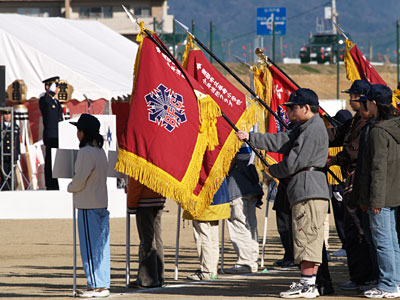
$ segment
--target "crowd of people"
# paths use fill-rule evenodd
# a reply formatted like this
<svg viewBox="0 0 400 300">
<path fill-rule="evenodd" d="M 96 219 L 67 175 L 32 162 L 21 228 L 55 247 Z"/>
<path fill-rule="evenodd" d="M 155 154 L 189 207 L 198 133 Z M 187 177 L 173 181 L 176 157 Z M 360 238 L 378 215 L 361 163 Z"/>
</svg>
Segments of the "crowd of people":
<svg viewBox="0 0 400 300">
<path fill-rule="evenodd" d="M 334 293 L 329 271 L 324 228 L 331 201 L 337 230 L 347 261 L 350 280 L 340 285 L 343 290 L 360 290 L 369 298 L 400 298 L 400 252 L 398 238 L 397 208 L 400 204 L 396 196 L 400 193 L 400 186 L 397 181 L 400 164 L 400 120 L 398 112 L 392 104 L 392 91 L 386 86 L 357 79 L 345 93 L 349 94 L 353 115 L 344 109 L 335 115 L 336 125 L 327 127 L 319 113 L 318 95 L 310 89 L 301 88 L 292 93 L 285 105 L 290 123 L 289 129 L 278 133 L 260 133 L 240 131 L 236 133 L 240 141 L 248 141 L 257 148 L 284 154 L 281 161 L 268 167 L 268 174 L 279 180 L 273 208 L 276 212 L 277 226 L 284 250 L 283 259 L 276 261 L 275 266 L 300 268 L 300 279 L 279 295 L 283 298 L 313 298 Z M 214 196 L 212 203 L 201 215 L 195 218 L 185 211 L 183 217 L 192 221 L 194 238 L 200 262 L 199 269 L 186 279 L 195 281 L 218 279 L 219 241 L 219 220 L 227 219 L 228 230 L 237 258 L 234 266 L 224 269 L 224 273 L 237 274 L 258 272 L 259 249 L 256 210 L 262 203 L 263 191 L 249 148 L 243 146 L 232 161 L 229 173 Z M 99 134 L 100 122 L 91 114 L 82 114 L 77 122 L 70 122 L 77 130 L 80 147 L 75 165 L 75 174 L 68 188 L 78 212 L 78 227 L 82 260 L 87 280 L 87 289 L 78 293 L 79 297 L 106 297 L 110 295 L 110 246 L 107 189 L 107 159 L 103 148 L 103 137 Z M 164 287 L 164 260 L 161 218 L 166 199 L 134 179 L 129 177 L 127 192 L 127 208 L 129 213 L 135 214 L 140 243 L 139 248 L 139 265 L 136 279 L 128 285 L 132 288 Z M 53 124 L 62 120 L 61 108 L 54 97 L 57 78 L 51 78 L 45 82 L 47 90 L 39 102 L 43 117 L 47 165 L 52 148 L 58 145 Z M 341 182 L 327 182 L 327 171 L 332 165 L 340 168 Z M 52 180 L 51 169 L 46 172 L 46 189 L 58 189 L 57 182 Z M 329 152 L 329 147 L 339 147 L 334 154 Z M 8 114 L 4 113 L 4 121 L 8 121 Z M 276 183 L 271 181 L 270 188 Z"/>
</svg>

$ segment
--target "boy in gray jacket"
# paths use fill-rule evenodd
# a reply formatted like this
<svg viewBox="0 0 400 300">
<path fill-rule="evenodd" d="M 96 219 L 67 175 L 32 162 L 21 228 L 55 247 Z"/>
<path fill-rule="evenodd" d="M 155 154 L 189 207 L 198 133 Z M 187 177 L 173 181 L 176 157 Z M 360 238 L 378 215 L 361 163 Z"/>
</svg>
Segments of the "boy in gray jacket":
<svg viewBox="0 0 400 300">
<path fill-rule="evenodd" d="M 269 173 L 278 179 L 290 178 L 287 188 L 287 192 L 292 212 L 292 221 L 294 245 L 294 255 L 295 263 L 301 265 L 301 280 L 297 283 L 293 283 L 288 290 L 280 293 L 282 298 L 315 298 L 319 295 L 315 282 L 318 267 L 322 261 L 323 234 L 324 230 L 323 224 L 328 210 L 329 192 L 324 168 L 328 157 L 328 137 L 325 126 L 318 113 L 319 107 L 318 97 L 315 92 L 309 89 L 300 88 L 291 94 L 289 101 L 285 105 L 291 107 L 298 125 L 288 131 L 271 134 L 249 133 L 240 130 L 236 134 L 241 141 L 249 140 L 258 148 L 273 152 L 281 153 L 285 155 L 282 161 L 269 167 Z"/>
</svg>

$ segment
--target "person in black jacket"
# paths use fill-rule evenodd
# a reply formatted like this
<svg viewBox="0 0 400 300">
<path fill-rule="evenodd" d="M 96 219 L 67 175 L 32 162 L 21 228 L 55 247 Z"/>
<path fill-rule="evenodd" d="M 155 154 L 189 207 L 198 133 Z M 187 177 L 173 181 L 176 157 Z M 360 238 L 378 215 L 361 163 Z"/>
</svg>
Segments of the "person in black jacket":
<svg viewBox="0 0 400 300">
<path fill-rule="evenodd" d="M 46 93 L 41 96 L 39 100 L 39 105 L 42 116 L 43 124 L 43 141 L 46 148 L 45 163 L 45 182 L 47 190 L 58 190 L 58 180 L 53 178 L 52 177 L 51 148 L 58 148 L 58 122 L 63 121 L 62 108 L 59 102 L 55 96 L 57 93 L 57 83 L 60 77 L 53 77 L 43 81 L 45 84 Z"/>
<path fill-rule="evenodd" d="M 327 129 L 329 137 L 329 146 L 339 147 L 343 145 L 343 150 L 327 161 L 327 166 L 336 165 L 340 165 L 344 181 L 343 194 L 345 211 L 344 212 L 344 226 L 346 246 L 347 258 L 350 280 L 340 285 L 340 288 L 344 290 L 356 290 L 361 286 L 366 284 L 370 281 L 371 273 L 371 264 L 364 262 L 369 261 L 369 248 L 364 236 L 364 231 L 362 227 L 362 212 L 359 207 L 351 204 L 350 198 L 353 185 L 354 176 L 357 160 L 360 135 L 366 121 L 362 119 L 359 110 L 361 105 L 357 100 L 368 92 L 371 86 L 367 81 L 361 80 L 355 80 L 350 89 L 343 91 L 349 94 L 351 107 L 356 113 L 351 120 L 349 120 L 341 126 Z"/>
<path fill-rule="evenodd" d="M 20 132 L 18 124 L 14 124 L 14 162 L 11 161 L 11 146 L 12 142 L 11 131 L 11 111 L 3 111 L 3 121 L 1 124 L 0 145 L 1 151 L 0 151 L 3 158 L 3 164 L 0 173 L 1 182 L 0 185 L 0 190 L 13 190 L 11 183 L 11 171 L 13 167 L 16 163 L 19 157 L 20 153 Z M 15 189 L 15 183 L 14 186 Z"/>
</svg>

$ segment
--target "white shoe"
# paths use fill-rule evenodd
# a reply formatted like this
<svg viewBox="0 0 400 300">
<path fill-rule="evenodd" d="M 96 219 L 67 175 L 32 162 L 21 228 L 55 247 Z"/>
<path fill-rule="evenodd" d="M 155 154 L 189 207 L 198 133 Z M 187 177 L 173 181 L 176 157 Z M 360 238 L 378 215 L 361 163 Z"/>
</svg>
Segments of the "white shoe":
<svg viewBox="0 0 400 300">
<path fill-rule="evenodd" d="M 390 292 L 384 291 L 378 288 L 374 288 L 364 292 L 364 295 L 369 298 L 396 298 L 400 296 L 399 292 Z"/>
<path fill-rule="evenodd" d="M 290 286 L 289 290 L 280 293 L 280 297 L 285 298 L 290 298 L 288 299 L 295 298 L 315 298 L 319 296 L 319 293 L 316 285 L 303 285 L 303 284 L 299 282 L 295 283 L 293 282 Z"/>
<path fill-rule="evenodd" d="M 84 291 L 77 290 L 77 296 L 83 298 L 93 298 L 95 297 L 102 298 L 110 296 L 110 291 L 106 288 L 99 288 L 95 289 L 91 289 Z"/>
<path fill-rule="evenodd" d="M 199 281 L 205 281 L 214 280 L 218 278 L 219 277 L 215 274 L 207 272 L 204 272 L 200 270 L 197 270 L 196 272 L 188 276 L 187 277 L 188 280 Z"/>
</svg>

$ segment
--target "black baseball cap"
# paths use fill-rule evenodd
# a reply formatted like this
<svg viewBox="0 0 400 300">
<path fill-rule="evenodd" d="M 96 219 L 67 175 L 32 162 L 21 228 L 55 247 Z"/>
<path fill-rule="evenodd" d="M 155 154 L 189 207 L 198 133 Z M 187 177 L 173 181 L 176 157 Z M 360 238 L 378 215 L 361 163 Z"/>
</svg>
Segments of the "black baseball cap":
<svg viewBox="0 0 400 300">
<path fill-rule="evenodd" d="M 349 89 L 342 91 L 342 93 L 348 93 L 360 95 L 366 95 L 370 89 L 371 88 L 371 84 L 368 81 L 364 80 L 355 80 Z"/>
<path fill-rule="evenodd" d="M 345 109 L 342 109 L 338 111 L 333 118 L 334 119 L 338 121 L 343 124 L 348 120 L 352 118 L 352 115 L 349 110 Z"/>
<path fill-rule="evenodd" d="M 289 101 L 284 103 L 285 106 L 304 105 L 309 104 L 307 105 L 315 106 L 319 105 L 318 97 L 316 93 L 310 89 L 306 88 L 299 88 L 299 89 L 293 92 L 290 96 Z"/>
<path fill-rule="evenodd" d="M 88 114 L 82 114 L 78 120 L 78 122 L 70 122 L 72 125 L 77 126 L 79 130 L 83 130 L 85 132 L 98 132 L 100 128 L 100 123 L 98 119 L 92 115 Z"/>
<path fill-rule="evenodd" d="M 373 84 L 370 90 L 366 96 L 368 100 L 373 100 L 377 103 L 388 105 L 392 103 L 392 93 L 391 89 L 387 86 L 380 84 Z"/>
</svg>

